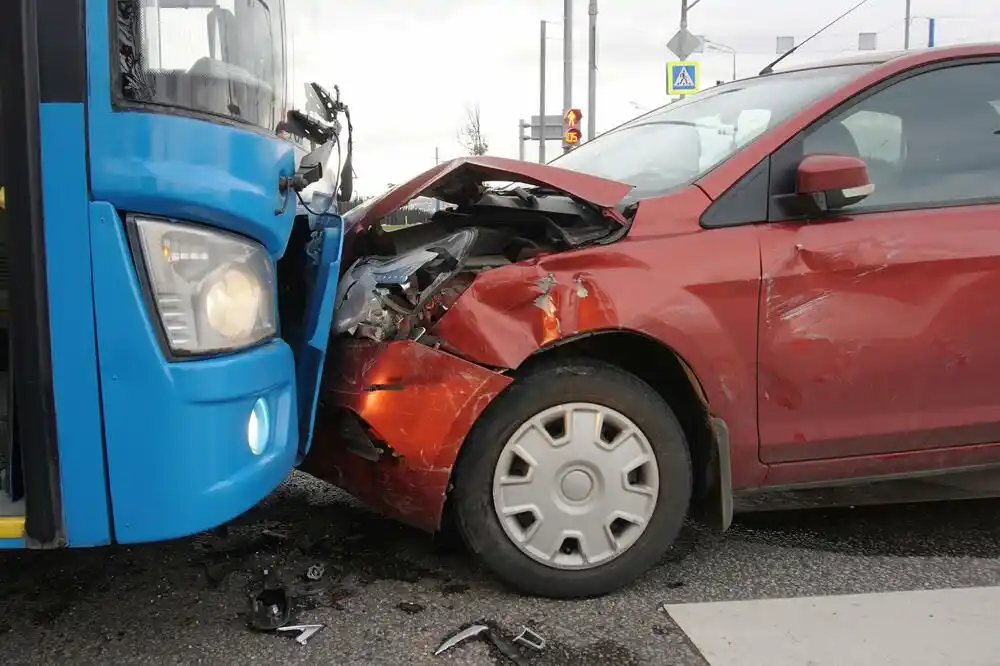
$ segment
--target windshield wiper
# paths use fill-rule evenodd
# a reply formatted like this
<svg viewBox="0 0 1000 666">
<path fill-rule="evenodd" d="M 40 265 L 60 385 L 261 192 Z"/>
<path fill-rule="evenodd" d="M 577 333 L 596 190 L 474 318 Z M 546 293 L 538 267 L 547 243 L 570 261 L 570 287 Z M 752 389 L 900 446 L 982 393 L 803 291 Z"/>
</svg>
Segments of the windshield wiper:
<svg viewBox="0 0 1000 666">
<path fill-rule="evenodd" d="M 566 192 L 551 187 L 541 186 L 535 186 L 528 191 L 533 197 L 546 196 L 566 196 Z"/>
<path fill-rule="evenodd" d="M 657 120 L 653 121 L 650 121 L 634 126 L 639 127 L 650 125 L 672 125 L 699 128 L 705 128 L 709 126 L 691 121 L 674 120 Z"/>
</svg>

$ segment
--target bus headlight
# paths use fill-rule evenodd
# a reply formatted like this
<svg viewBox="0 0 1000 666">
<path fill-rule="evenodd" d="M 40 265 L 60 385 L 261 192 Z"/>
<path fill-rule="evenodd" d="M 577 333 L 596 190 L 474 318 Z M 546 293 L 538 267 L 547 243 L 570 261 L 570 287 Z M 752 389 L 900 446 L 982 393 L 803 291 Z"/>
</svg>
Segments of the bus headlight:
<svg viewBox="0 0 1000 666">
<path fill-rule="evenodd" d="M 134 230 L 134 243 L 141 254 L 150 292 L 167 342 L 172 352 L 179 355 L 193 355 L 236 350 L 254 345 L 277 334 L 274 264 L 263 246 L 249 239 L 230 233 L 201 226 L 137 216 L 128 219 Z"/>
</svg>

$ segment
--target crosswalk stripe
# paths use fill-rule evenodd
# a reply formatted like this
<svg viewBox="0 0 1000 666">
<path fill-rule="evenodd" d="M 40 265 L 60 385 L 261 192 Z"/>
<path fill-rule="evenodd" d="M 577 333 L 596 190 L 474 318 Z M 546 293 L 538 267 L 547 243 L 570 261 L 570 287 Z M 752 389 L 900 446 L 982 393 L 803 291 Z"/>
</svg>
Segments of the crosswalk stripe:
<svg viewBox="0 0 1000 666">
<path fill-rule="evenodd" d="M 707 603 L 669 604 L 663 607 L 713 666 L 999 666 L 1000 654 L 1000 587 L 973 588 Z"/>
</svg>

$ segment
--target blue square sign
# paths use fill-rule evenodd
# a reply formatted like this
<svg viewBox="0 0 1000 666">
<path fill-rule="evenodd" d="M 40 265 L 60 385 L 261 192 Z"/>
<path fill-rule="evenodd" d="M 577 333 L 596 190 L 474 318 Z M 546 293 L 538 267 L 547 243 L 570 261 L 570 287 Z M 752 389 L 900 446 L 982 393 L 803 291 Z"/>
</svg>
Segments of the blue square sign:
<svg viewBox="0 0 1000 666">
<path fill-rule="evenodd" d="M 673 61 L 668 63 L 667 68 L 667 91 L 668 95 L 682 95 L 696 93 L 699 89 L 699 63 L 694 61 Z"/>
</svg>

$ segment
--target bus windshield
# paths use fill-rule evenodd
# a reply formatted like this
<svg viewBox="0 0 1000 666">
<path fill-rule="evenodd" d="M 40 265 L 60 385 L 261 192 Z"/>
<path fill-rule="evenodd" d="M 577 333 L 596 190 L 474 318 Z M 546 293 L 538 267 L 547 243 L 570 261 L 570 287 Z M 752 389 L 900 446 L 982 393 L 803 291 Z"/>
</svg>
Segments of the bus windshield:
<svg viewBox="0 0 1000 666">
<path fill-rule="evenodd" d="M 213 115 L 275 131 L 289 110 L 288 43 L 286 31 L 285 0 L 116 0 L 119 80 L 116 101 L 130 105 L 153 105 L 172 108 L 176 111 Z"/>
</svg>

